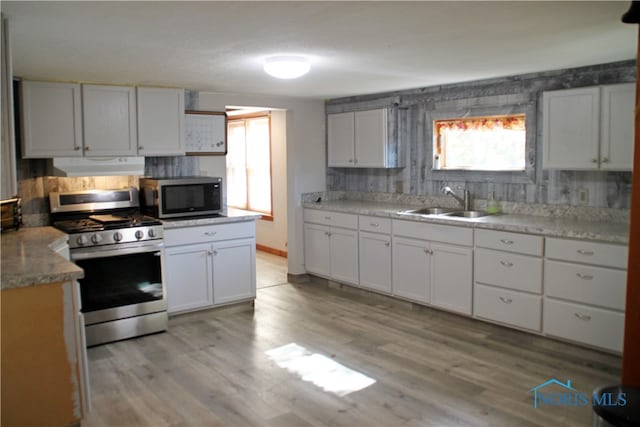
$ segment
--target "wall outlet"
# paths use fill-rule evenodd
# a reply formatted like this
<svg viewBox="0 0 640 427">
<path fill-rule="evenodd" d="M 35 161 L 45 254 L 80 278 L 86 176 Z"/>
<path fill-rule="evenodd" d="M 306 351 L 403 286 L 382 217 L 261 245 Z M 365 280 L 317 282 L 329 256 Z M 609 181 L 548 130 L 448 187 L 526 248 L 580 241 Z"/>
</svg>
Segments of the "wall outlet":
<svg viewBox="0 0 640 427">
<path fill-rule="evenodd" d="M 589 196 L 589 190 L 586 188 L 582 188 L 578 189 L 578 204 L 584 206 L 588 204 Z"/>
</svg>

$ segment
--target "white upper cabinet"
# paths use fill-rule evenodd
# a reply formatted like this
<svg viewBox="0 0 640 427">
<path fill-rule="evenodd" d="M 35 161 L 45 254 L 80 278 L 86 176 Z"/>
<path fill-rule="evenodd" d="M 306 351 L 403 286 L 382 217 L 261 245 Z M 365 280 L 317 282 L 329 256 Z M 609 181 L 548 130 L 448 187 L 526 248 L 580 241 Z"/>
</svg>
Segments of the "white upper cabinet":
<svg viewBox="0 0 640 427">
<path fill-rule="evenodd" d="M 184 113 L 184 89 L 137 87 L 138 151 L 139 155 L 150 156 L 184 155 L 185 118 Z"/>
<path fill-rule="evenodd" d="M 332 114 L 327 114 L 328 158 L 328 167 L 394 168 L 399 166 L 398 145 L 397 137 L 392 142 L 389 137 L 389 114 L 387 109 L 370 110 Z"/>
<path fill-rule="evenodd" d="M 135 88 L 131 87 L 96 85 L 82 85 L 83 113 L 83 131 L 85 156 L 96 157 L 127 156 L 135 156 L 137 152 L 137 129 Z"/>
<path fill-rule="evenodd" d="M 635 83 L 603 86 L 601 94 L 602 102 L 602 121 L 600 147 L 600 168 L 608 170 L 632 170 L 634 134 Z"/>
<path fill-rule="evenodd" d="M 634 117 L 635 83 L 631 83 L 544 92 L 543 97 L 543 169 L 591 170 L 631 170 L 632 165 Z"/>
<path fill-rule="evenodd" d="M 21 82 L 22 100 L 22 158 L 82 157 L 83 151 L 81 112 L 81 86 L 77 84 L 30 81 Z"/>
<path fill-rule="evenodd" d="M 348 113 L 329 114 L 327 117 L 328 131 L 328 165 L 331 167 L 355 167 L 355 153 L 354 112 L 346 112 Z"/>
<path fill-rule="evenodd" d="M 387 144 L 388 140 L 387 125 L 387 109 L 377 109 L 379 110 L 360 111 L 356 112 L 354 117 L 355 121 L 355 142 L 356 166 L 361 167 L 387 167 Z"/>
</svg>

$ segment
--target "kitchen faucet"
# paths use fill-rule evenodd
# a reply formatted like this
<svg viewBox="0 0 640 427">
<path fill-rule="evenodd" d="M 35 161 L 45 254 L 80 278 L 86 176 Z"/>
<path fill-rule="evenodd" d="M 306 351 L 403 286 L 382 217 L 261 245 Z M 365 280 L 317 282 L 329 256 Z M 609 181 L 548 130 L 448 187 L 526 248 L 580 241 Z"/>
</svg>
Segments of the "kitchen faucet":
<svg viewBox="0 0 640 427">
<path fill-rule="evenodd" d="M 455 193 L 448 185 L 441 190 L 445 195 L 449 195 L 456 199 L 463 207 L 465 211 L 470 211 L 470 194 L 468 190 L 461 188 L 463 187 L 457 187 L 463 189 L 463 196 L 462 198 L 455 194 Z"/>
</svg>

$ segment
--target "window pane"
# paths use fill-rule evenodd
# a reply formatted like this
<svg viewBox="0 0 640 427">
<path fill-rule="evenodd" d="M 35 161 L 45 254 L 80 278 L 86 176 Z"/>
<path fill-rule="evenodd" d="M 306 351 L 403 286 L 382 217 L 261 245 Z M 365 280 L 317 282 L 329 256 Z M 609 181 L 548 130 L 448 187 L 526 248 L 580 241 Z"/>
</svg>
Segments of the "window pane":
<svg viewBox="0 0 640 427">
<path fill-rule="evenodd" d="M 227 179 L 227 187 L 228 191 L 227 200 L 228 205 L 269 214 L 272 214 L 271 197 L 271 164 L 270 141 L 270 122 L 269 117 L 257 117 L 240 119 L 229 121 L 228 130 Z"/>
<path fill-rule="evenodd" d="M 226 157 L 227 179 L 227 204 L 231 206 L 246 209 L 247 207 L 247 190 L 246 167 L 246 155 L 245 132 L 244 122 L 230 122 L 228 128 L 228 152 Z"/>
<path fill-rule="evenodd" d="M 525 169 L 526 140 L 525 115 L 519 115 L 482 117 L 434 121 L 434 169 L 499 170 L 515 171 Z"/>
</svg>

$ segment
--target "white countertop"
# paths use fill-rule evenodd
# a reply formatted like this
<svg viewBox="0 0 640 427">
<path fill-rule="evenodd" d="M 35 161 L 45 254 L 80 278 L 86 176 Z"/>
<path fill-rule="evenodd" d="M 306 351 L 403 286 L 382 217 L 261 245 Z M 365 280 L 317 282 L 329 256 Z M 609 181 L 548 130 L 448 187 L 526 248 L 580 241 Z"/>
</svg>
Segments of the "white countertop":
<svg viewBox="0 0 640 427">
<path fill-rule="evenodd" d="M 166 229 L 187 227 L 204 225 L 229 223 L 236 222 L 254 220 L 261 218 L 263 215 L 253 212 L 251 212 L 238 209 L 229 208 L 224 214 L 223 216 L 218 216 L 206 217 L 208 216 L 182 218 L 168 219 L 162 220 L 163 227 Z"/>
<path fill-rule="evenodd" d="M 465 218 L 445 216 L 427 216 L 405 215 L 398 213 L 404 210 L 413 209 L 421 206 L 372 201 L 340 200 L 335 201 L 311 202 L 304 202 L 302 207 L 307 208 L 363 215 L 367 215 L 399 219 L 495 230 L 527 233 L 553 237 L 581 239 L 614 243 L 628 244 L 629 234 L 629 224 L 625 223 L 590 221 L 580 220 L 563 217 L 555 217 L 513 214 L 491 215 L 479 218 Z"/>
</svg>

